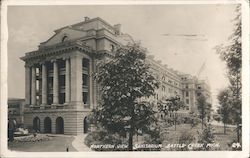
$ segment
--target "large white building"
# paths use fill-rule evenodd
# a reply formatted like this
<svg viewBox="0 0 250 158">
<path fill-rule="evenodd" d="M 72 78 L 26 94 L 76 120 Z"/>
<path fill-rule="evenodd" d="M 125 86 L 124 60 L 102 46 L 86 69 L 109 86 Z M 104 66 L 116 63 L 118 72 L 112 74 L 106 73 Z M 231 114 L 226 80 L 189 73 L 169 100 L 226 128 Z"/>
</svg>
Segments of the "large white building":
<svg viewBox="0 0 250 158">
<path fill-rule="evenodd" d="M 89 126 L 86 118 L 93 107 L 98 106 L 98 101 L 100 98 L 100 89 L 97 82 L 93 79 L 93 74 L 97 73 L 97 67 L 101 55 L 112 57 L 119 46 L 134 42 L 130 35 L 122 33 L 120 24 L 112 26 L 100 18 L 89 19 L 87 16 L 84 21 L 76 24 L 71 25 L 55 30 L 55 34 L 46 41 L 40 44 L 38 50 L 26 53 L 21 59 L 25 62 L 25 100 L 26 106 L 24 114 L 24 123 L 26 126 L 45 133 L 54 133 L 75 134 L 88 132 Z M 210 90 L 206 83 L 199 80 L 195 77 L 175 71 L 165 66 L 154 60 L 152 56 L 148 56 L 146 61 L 151 65 L 151 69 L 156 76 L 161 82 L 160 88 L 156 92 L 155 99 L 162 99 L 170 96 L 179 95 L 186 105 L 188 111 L 196 111 L 195 101 L 200 92 L 205 92 L 210 99 Z"/>
</svg>

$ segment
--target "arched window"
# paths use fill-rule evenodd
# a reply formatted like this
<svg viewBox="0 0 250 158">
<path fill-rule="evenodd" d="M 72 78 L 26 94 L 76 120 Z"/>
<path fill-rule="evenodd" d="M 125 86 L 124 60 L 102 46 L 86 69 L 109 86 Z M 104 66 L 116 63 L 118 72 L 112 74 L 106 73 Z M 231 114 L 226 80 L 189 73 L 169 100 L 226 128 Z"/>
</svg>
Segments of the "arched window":
<svg viewBox="0 0 250 158">
<path fill-rule="evenodd" d="M 40 119 L 37 117 L 36 116 L 33 120 L 33 129 L 37 132 L 41 131 L 40 130 Z"/>
<path fill-rule="evenodd" d="M 52 132 L 51 119 L 48 117 L 47 116 L 44 120 L 44 133 L 51 133 Z"/>
<path fill-rule="evenodd" d="M 89 123 L 87 117 L 84 117 L 83 122 L 83 132 L 86 133 L 89 131 Z"/>
<path fill-rule="evenodd" d="M 115 50 L 115 46 L 113 44 L 109 45 L 111 46 L 111 51 L 113 52 Z"/>
<path fill-rule="evenodd" d="M 56 133 L 59 134 L 64 134 L 64 121 L 62 117 L 58 117 L 56 120 Z"/>
<path fill-rule="evenodd" d="M 162 79 L 162 81 L 165 81 L 165 76 L 163 76 Z"/>
<path fill-rule="evenodd" d="M 63 42 L 67 41 L 69 39 L 68 36 L 64 35 L 66 36 L 63 36 L 62 41 Z"/>
<path fill-rule="evenodd" d="M 162 91 L 165 92 L 165 86 L 162 86 Z"/>
</svg>

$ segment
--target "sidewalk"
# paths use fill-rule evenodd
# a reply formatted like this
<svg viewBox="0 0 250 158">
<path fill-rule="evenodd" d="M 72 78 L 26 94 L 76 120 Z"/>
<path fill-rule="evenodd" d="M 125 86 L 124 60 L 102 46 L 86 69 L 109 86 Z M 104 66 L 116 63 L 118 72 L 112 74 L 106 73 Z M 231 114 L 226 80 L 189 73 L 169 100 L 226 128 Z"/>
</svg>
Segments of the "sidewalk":
<svg viewBox="0 0 250 158">
<path fill-rule="evenodd" d="M 75 138 L 72 143 L 72 145 L 76 150 L 80 152 L 83 151 L 91 151 L 91 149 L 84 144 L 84 140 L 87 135 L 88 134 L 80 134 L 76 136 L 74 136 Z"/>
<path fill-rule="evenodd" d="M 220 126 L 223 127 L 224 125 L 222 122 L 212 121 L 211 124 L 216 126 Z M 227 124 L 226 126 L 228 127 L 237 128 L 237 126 L 235 125 L 231 125 Z"/>
</svg>

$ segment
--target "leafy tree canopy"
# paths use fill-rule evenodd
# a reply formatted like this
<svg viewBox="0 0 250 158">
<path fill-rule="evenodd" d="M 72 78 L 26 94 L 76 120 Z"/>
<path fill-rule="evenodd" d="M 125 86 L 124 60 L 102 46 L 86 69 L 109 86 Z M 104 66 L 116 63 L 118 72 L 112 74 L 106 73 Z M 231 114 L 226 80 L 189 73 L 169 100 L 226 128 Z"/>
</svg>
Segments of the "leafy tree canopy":
<svg viewBox="0 0 250 158">
<path fill-rule="evenodd" d="M 145 132 L 151 133 L 152 123 L 156 122 L 154 115 L 153 104 L 143 99 L 155 94 L 154 93 L 154 89 L 158 88 L 159 83 L 152 74 L 149 69 L 149 66 L 146 62 L 146 56 L 145 52 L 141 47 L 137 45 L 133 45 L 119 48 L 115 53 L 115 56 L 107 62 L 101 65 L 99 71 L 97 75 L 97 79 L 101 86 L 102 87 L 101 92 L 102 92 L 101 96 L 102 100 L 101 102 L 101 106 L 98 106 L 95 110 L 97 122 L 101 124 L 105 129 L 112 133 L 119 133 L 130 132 L 135 133 L 139 129 Z"/>
</svg>

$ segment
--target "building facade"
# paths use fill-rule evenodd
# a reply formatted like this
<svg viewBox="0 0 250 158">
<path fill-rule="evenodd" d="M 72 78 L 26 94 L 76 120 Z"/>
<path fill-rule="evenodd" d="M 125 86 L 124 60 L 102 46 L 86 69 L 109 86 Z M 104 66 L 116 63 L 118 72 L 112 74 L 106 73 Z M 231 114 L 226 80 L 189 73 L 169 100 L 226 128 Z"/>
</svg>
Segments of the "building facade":
<svg viewBox="0 0 250 158">
<path fill-rule="evenodd" d="M 212 103 L 210 88 L 209 84 L 204 80 L 201 80 L 196 77 L 189 74 L 185 74 L 168 67 L 168 65 L 163 65 L 162 66 L 161 61 L 157 60 L 159 61 L 154 60 L 154 56 L 151 55 L 147 56 L 147 63 L 149 63 L 152 71 L 156 77 L 160 82 L 160 84 L 159 88 L 155 91 L 156 95 L 150 98 L 156 100 L 154 101 L 161 100 L 165 100 L 168 98 L 172 97 L 179 96 L 181 101 L 184 103 L 184 109 L 180 109 L 179 112 L 181 114 L 187 115 L 191 113 L 198 113 L 197 105 L 196 101 L 198 96 L 202 93 L 207 99 L 207 103 Z"/>
<path fill-rule="evenodd" d="M 17 125 L 17 126 L 21 126 L 24 122 L 24 113 L 25 99 L 13 98 L 9 98 L 8 101 L 8 119 L 11 119 L 16 121 Z"/>
<path fill-rule="evenodd" d="M 98 73 L 98 65 L 103 56 L 108 58 L 113 56 L 117 48 L 122 45 L 133 43 L 133 40 L 130 35 L 122 33 L 120 24 L 112 26 L 100 18 L 89 19 L 87 16 L 84 21 L 79 23 L 68 26 L 55 30 L 55 35 L 50 38 L 46 41 L 40 44 L 38 50 L 26 53 L 21 59 L 25 62 L 25 103 L 28 107 L 24 111 L 24 122 L 26 126 L 41 132 L 48 133 L 72 134 L 85 133 L 90 130 L 87 117 L 92 108 L 98 105 L 100 98 L 100 88 L 97 82 L 93 79 L 94 74 Z M 197 85 L 208 88 L 205 86 L 201 86 L 203 83 L 191 76 L 183 74 L 163 66 L 154 60 L 152 56 L 148 56 L 147 60 L 150 65 L 153 72 L 161 81 L 161 85 L 154 97 L 158 99 L 178 94 L 185 102 L 188 106 L 187 110 L 195 110 L 195 98 L 197 94 Z M 207 89 L 208 95 L 211 95 Z"/>
</svg>

